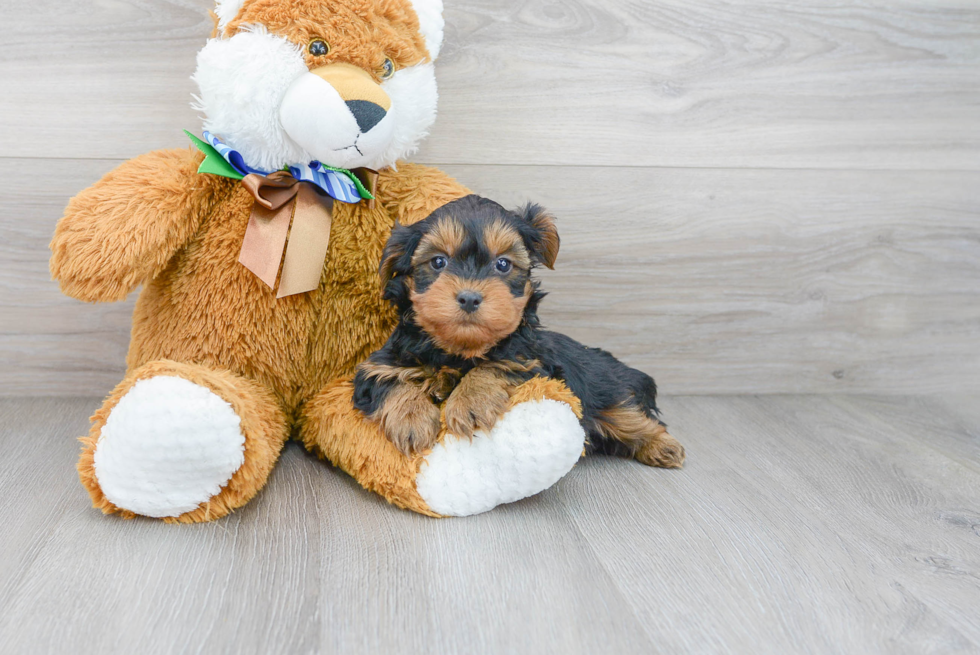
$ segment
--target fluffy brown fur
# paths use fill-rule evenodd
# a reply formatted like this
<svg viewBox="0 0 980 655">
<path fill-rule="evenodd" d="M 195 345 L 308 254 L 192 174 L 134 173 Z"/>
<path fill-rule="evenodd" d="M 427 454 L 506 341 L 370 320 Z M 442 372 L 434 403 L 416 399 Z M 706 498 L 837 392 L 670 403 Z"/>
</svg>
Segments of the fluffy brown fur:
<svg viewBox="0 0 980 655">
<path fill-rule="evenodd" d="M 288 426 L 279 401 L 269 390 L 254 382 L 230 373 L 191 364 L 156 360 L 131 371 L 113 391 L 103 405 L 92 418 L 92 425 L 88 436 L 81 438 L 83 449 L 77 468 L 82 482 L 89 492 L 94 506 L 107 514 L 116 513 L 128 519 L 135 517 L 134 513 L 119 508 L 105 497 L 96 479 L 94 467 L 95 446 L 112 409 L 138 380 L 159 376 L 173 376 L 182 378 L 209 389 L 230 404 L 241 419 L 241 429 L 245 438 L 245 463 L 232 477 L 219 494 L 195 509 L 177 517 L 165 518 L 167 522 L 191 523 L 216 519 L 247 503 L 264 485 L 288 436 Z"/>
<path fill-rule="evenodd" d="M 127 375 L 96 414 L 79 463 L 79 473 L 97 508 L 130 516 L 107 500 L 99 489 L 92 465 L 98 436 L 112 409 L 139 378 L 175 374 L 215 391 L 239 413 L 246 439 L 245 464 L 216 498 L 172 521 L 199 521 L 217 518 L 247 501 L 262 487 L 287 435 L 294 434 L 355 477 L 360 484 L 404 508 L 432 515 L 414 488 L 420 457 L 404 457 L 376 426 L 351 407 L 350 380 L 336 382 L 383 344 L 396 323 L 396 312 L 383 298 L 376 268 L 394 221 L 410 226 L 447 203 L 467 195 L 469 191 L 438 170 L 402 163 L 379 174 L 376 203 L 334 204 L 329 250 L 318 290 L 277 300 L 273 291 L 237 262 L 253 199 L 237 180 L 196 173 L 203 156 L 194 149 L 155 151 L 125 163 L 71 200 L 52 241 L 51 273 L 66 294 L 87 301 L 116 301 L 143 285 L 134 313 Z M 408 0 L 247 0 L 226 29 L 229 35 L 250 24 L 258 24 L 304 48 L 307 66 L 314 70 L 351 71 L 337 64 L 355 65 L 379 82 L 386 57 L 398 67 L 413 66 L 431 58 Z M 568 402 L 575 401 L 563 386 L 546 383 L 534 392 Z M 331 45 L 328 53 L 314 58 L 305 46 L 319 38 Z M 426 391 L 438 395 L 437 385 L 430 384 Z M 445 398 L 452 386 L 444 376 Z"/>
<path fill-rule="evenodd" d="M 634 458 L 647 465 L 668 468 L 682 468 L 685 457 L 685 451 L 682 445 L 666 431 L 666 427 L 658 421 L 653 419 L 638 405 L 625 403 L 600 412 L 595 422 L 598 432 L 604 437 L 621 443 Z"/>
<path fill-rule="evenodd" d="M 134 314 L 127 377 L 98 413 L 79 469 L 97 507 L 115 511 L 101 495 L 88 462 L 102 423 L 134 378 L 164 361 L 193 365 L 200 374 L 228 375 L 272 396 L 283 417 L 278 429 L 287 434 L 295 427 L 304 403 L 337 377 L 351 374 L 357 364 L 382 345 L 396 323 L 395 311 L 383 300 L 376 267 L 395 218 L 409 224 L 422 219 L 438 207 L 469 192 L 440 171 L 406 163 L 380 174 L 376 207 L 335 203 L 330 248 L 319 290 L 282 299 L 237 262 L 252 203 L 251 195 L 234 180 L 196 173 L 202 155 L 190 149 L 154 152 L 125 163 L 71 200 L 52 242 L 51 271 L 66 294 L 88 301 L 116 301 L 144 283 Z M 236 504 L 213 499 L 209 509 L 183 516 L 181 520 L 215 519 Z M 253 450 L 246 449 L 246 471 L 270 459 L 251 460 Z M 370 470 L 359 469 L 359 474 L 370 478 Z M 356 429 L 342 437 L 356 439 Z M 358 479 L 368 487 L 372 480 Z"/>
<path fill-rule="evenodd" d="M 390 58 L 398 68 L 413 66 L 429 59 L 429 54 L 419 30 L 418 18 L 406 0 L 345 0 L 341 2 L 330 2 L 322 0 L 296 0 L 286 3 L 276 0 L 248 0 L 244 4 L 237 17 L 226 26 L 225 33 L 231 36 L 243 25 L 261 24 L 270 32 L 286 38 L 304 48 L 308 65 L 311 69 L 339 62 L 348 63 L 373 73 L 379 83 L 381 69 L 385 59 Z M 305 48 L 313 39 L 322 39 L 331 46 L 328 54 L 314 58 Z"/>
<path fill-rule="evenodd" d="M 417 450 L 423 451 L 431 448 L 437 441 L 441 427 L 439 407 L 431 400 L 425 384 L 419 383 L 404 383 L 398 385 L 389 396 L 388 402 L 369 418 L 379 422 L 382 428 L 396 447 L 402 452 L 408 454 L 410 450 L 409 444 L 414 443 Z"/>
<path fill-rule="evenodd" d="M 483 241 L 487 248 L 491 259 L 502 257 L 509 257 L 517 268 L 527 269 L 532 265 L 531 258 L 518 233 L 511 227 L 500 221 L 494 221 L 483 229 Z M 457 223 L 453 223 L 461 231 Z"/>
<path fill-rule="evenodd" d="M 84 301 L 119 301 L 144 281 L 154 277 L 170 262 L 176 252 L 192 239 L 202 222 L 231 191 L 231 187 L 224 178 L 196 174 L 202 156 L 190 150 L 166 150 L 148 153 L 131 160 L 107 174 L 94 185 L 69 201 L 64 218 L 57 226 L 51 246 L 50 271 L 66 294 Z"/>
<path fill-rule="evenodd" d="M 386 338 L 395 324 L 394 310 L 383 300 L 376 272 L 381 250 L 393 224 L 389 209 L 401 199 L 408 203 L 397 212 L 401 219 L 413 224 L 439 205 L 467 194 L 467 190 L 440 172 L 407 163 L 381 173 L 378 190 L 381 201 L 373 211 L 365 205 L 335 204 L 328 262 L 318 291 L 275 300 L 275 293 L 237 262 L 252 203 L 252 196 L 234 180 L 195 173 L 202 155 L 186 149 L 146 155 L 126 163 L 72 200 L 52 242 L 51 270 L 64 292 L 84 300 L 118 300 L 141 283 L 147 283 L 135 309 L 128 365 L 131 371 L 148 362 L 165 359 L 198 363 L 256 380 L 281 396 L 288 413 L 334 378 L 348 373 Z M 158 254 L 158 250 L 168 251 L 168 260 Z"/>
<path fill-rule="evenodd" d="M 377 493 L 396 506 L 434 517 L 440 516 L 428 507 L 416 490 L 415 481 L 427 451 L 422 451 L 406 457 L 390 442 L 379 426 L 355 409 L 352 404 L 353 384 L 349 377 L 333 382 L 305 406 L 300 426 L 300 433 L 305 445 L 355 478 L 365 489 Z M 578 418 L 582 416 L 581 402 L 561 381 L 535 377 L 514 389 L 510 397 L 507 410 L 523 402 L 551 399 L 568 404 Z M 440 438 L 446 433 L 444 428 L 440 433 Z"/>
<path fill-rule="evenodd" d="M 300 434 L 305 446 L 349 474 L 367 490 L 377 493 L 396 506 L 431 516 L 439 516 L 429 508 L 416 489 L 415 483 L 425 452 L 407 458 L 391 443 L 376 423 L 367 419 L 352 406 L 353 385 L 349 377 L 331 383 L 305 406 L 300 422 Z"/>
<path fill-rule="evenodd" d="M 478 366 L 466 374 L 449 396 L 443 408 L 447 430 L 452 434 L 459 436 L 470 436 L 477 430 L 489 430 L 504 414 L 508 407 L 511 392 L 513 388 L 511 381 L 503 369 L 492 366 Z"/>
</svg>

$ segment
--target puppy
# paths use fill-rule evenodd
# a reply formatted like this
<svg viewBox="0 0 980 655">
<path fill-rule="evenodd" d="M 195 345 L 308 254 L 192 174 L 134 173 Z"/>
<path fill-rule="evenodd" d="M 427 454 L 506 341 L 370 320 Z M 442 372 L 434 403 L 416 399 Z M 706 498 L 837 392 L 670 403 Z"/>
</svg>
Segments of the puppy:
<svg viewBox="0 0 980 655">
<path fill-rule="evenodd" d="M 406 454 L 429 450 L 439 438 L 441 405 L 449 433 L 459 436 L 471 435 L 477 430 L 489 430 L 506 410 L 512 389 L 536 375 L 563 380 L 582 402 L 582 425 L 587 435 L 587 452 L 630 456 L 647 465 L 677 468 L 684 462 L 684 450 L 659 420 L 654 379 L 627 366 L 603 350 L 587 347 L 568 337 L 541 329 L 536 310 L 544 294 L 531 273 L 538 264 L 553 268 L 560 244 L 553 218 L 539 206 L 529 205 L 518 213 L 510 212 L 491 200 L 472 195 L 442 206 L 419 224 L 395 227 L 383 253 L 380 271 L 387 299 L 397 307 L 401 319 L 387 343 L 358 368 L 354 383 L 354 405 L 366 415 L 379 422 L 393 444 Z"/>
</svg>

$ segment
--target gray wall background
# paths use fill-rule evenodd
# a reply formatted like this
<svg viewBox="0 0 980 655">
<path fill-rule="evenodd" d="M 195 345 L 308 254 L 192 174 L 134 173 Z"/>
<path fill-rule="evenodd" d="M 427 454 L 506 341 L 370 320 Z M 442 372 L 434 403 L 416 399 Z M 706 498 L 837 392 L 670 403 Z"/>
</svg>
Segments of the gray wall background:
<svg viewBox="0 0 980 655">
<path fill-rule="evenodd" d="M 437 65 L 442 97 L 436 128 L 415 160 L 442 167 L 476 191 L 510 205 L 535 199 L 559 216 L 563 245 L 556 272 L 543 275 L 550 295 L 542 311 L 548 326 L 607 349 L 656 376 L 666 394 L 853 393 L 903 394 L 980 391 L 980 4 L 963 1 L 725 2 L 710 0 L 447 0 L 447 44 Z M 12 2 L 0 1 L 0 80 L 0 395 L 87 395 L 107 393 L 123 374 L 132 301 L 94 307 L 63 297 L 49 279 L 47 242 L 68 198 L 125 159 L 149 150 L 187 144 L 180 130 L 201 124 L 189 106 L 194 56 L 210 32 L 209 0 L 99 0 Z"/>
</svg>

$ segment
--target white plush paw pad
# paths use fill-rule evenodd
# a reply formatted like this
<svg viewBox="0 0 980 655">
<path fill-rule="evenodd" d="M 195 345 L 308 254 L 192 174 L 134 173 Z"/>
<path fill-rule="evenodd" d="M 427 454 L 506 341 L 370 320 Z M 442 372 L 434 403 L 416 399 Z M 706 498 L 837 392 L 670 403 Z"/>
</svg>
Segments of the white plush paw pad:
<svg viewBox="0 0 980 655">
<path fill-rule="evenodd" d="M 173 517 L 194 509 L 218 493 L 244 462 L 244 438 L 240 426 L 240 419 L 229 403 L 208 389 L 178 377 L 160 376 L 139 381 L 126 393 L 111 412 L 100 434 L 94 457 L 95 473 L 104 495 L 118 507 L 149 517 Z"/>
<path fill-rule="evenodd" d="M 540 492 L 552 486 L 572 468 L 582 454 L 586 434 L 568 404 L 547 399 L 522 403 L 514 407 L 500 419 L 489 433 L 477 432 L 471 441 L 449 435 L 426 457 L 416 481 L 418 492 L 433 511 L 446 516 L 467 516 L 487 511 L 500 504 L 513 502 Z"/>
</svg>

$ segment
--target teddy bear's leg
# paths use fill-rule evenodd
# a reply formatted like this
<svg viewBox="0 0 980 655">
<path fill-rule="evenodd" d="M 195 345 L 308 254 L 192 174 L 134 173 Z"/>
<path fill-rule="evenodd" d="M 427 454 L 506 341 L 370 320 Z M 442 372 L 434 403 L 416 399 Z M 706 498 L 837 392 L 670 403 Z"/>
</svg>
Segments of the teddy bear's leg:
<svg viewBox="0 0 980 655">
<path fill-rule="evenodd" d="M 478 433 L 471 438 L 445 434 L 431 451 L 408 458 L 395 448 L 375 423 L 366 419 L 352 404 L 352 384 L 350 379 L 339 380 L 327 386 L 305 407 L 301 432 L 305 444 L 351 475 L 365 488 L 378 493 L 397 506 L 432 516 L 466 516 L 487 511 L 500 504 L 516 501 L 549 488 L 571 469 L 583 453 L 585 434 L 579 422 L 580 402 L 561 382 L 535 378 L 517 388 L 506 413 L 488 433 Z"/>
<path fill-rule="evenodd" d="M 97 509 L 131 518 L 137 515 L 161 518 L 169 522 L 200 522 L 218 518 L 249 501 L 264 484 L 288 436 L 287 420 L 273 394 L 262 385 L 234 374 L 197 365 L 162 360 L 148 363 L 129 373 L 94 416 L 89 436 L 81 438 L 84 445 L 78 466 L 81 481 L 88 490 Z"/>
</svg>

